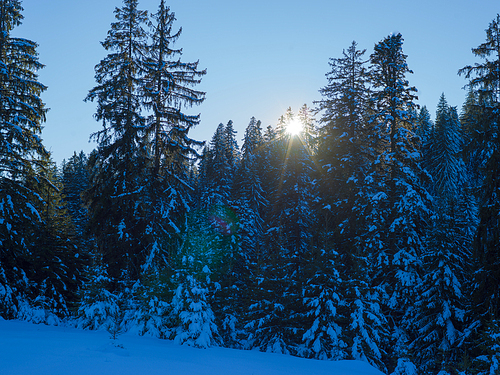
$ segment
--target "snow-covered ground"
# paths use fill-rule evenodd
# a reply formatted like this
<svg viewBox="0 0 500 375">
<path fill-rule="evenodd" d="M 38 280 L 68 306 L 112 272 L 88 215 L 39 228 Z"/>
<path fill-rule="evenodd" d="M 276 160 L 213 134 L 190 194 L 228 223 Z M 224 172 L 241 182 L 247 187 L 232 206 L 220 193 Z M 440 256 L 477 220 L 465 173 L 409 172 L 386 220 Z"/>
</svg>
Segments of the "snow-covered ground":
<svg viewBox="0 0 500 375">
<path fill-rule="evenodd" d="M 0 318 L 0 375 L 71 375 L 75 374 L 96 375 L 158 374 L 193 375 L 312 375 L 379 375 L 383 374 L 366 363 L 358 361 L 340 361 L 336 362 L 311 360 L 277 354 L 219 348 L 199 349 L 178 345 L 170 341 L 138 336 L 132 333 L 122 335 L 114 342 L 107 331 L 84 331 L 69 327 L 37 325 L 19 321 L 5 321 Z"/>
</svg>

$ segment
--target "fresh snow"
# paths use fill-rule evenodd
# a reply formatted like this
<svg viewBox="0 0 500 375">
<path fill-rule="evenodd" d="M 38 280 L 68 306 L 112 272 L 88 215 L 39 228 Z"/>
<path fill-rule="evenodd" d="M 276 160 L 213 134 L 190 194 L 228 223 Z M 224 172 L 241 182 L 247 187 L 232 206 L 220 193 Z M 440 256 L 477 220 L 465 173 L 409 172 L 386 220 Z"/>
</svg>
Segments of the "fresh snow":
<svg viewBox="0 0 500 375">
<path fill-rule="evenodd" d="M 111 375 L 143 374 L 218 375 L 222 373 L 226 375 L 323 375 L 381 375 L 382 373 L 363 361 L 322 361 L 299 358 L 280 354 L 238 350 L 215 347 L 207 349 L 199 349 L 178 345 L 172 341 L 140 336 L 133 333 L 127 333 L 119 336 L 114 342 L 108 332 L 83 330 L 65 326 L 55 326 L 37 325 L 21 321 L 7 321 L 0 318 L 0 374 L 5 375 L 23 375 L 27 374 L 48 375 L 102 374 Z"/>
</svg>

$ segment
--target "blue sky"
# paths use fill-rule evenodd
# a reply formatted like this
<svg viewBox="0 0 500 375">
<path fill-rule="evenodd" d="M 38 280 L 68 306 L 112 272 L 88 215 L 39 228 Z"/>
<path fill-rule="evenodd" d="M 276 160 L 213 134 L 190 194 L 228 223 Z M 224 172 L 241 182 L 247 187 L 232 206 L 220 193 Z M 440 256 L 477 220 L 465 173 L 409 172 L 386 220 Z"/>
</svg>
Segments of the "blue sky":
<svg viewBox="0 0 500 375">
<path fill-rule="evenodd" d="M 470 50 L 485 41 L 485 29 L 500 10 L 498 0 L 422 0 L 418 2 L 407 0 L 320 0 L 296 1 L 256 0 L 252 1 L 218 0 L 166 0 L 167 4 L 176 15 L 175 26 L 184 28 L 176 46 L 184 49 L 182 60 L 187 62 L 199 60 L 199 67 L 208 71 L 198 89 L 207 92 L 207 98 L 203 104 L 188 110 L 190 114 L 201 113 L 201 123 L 189 136 L 199 140 L 210 140 L 218 124 L 233 120 L 239 143 L 252 115 L 261 120 L 264 126 L 276 124 L 279 117 L 289 106 L 296 112 L 304 103 L 313 108 L 313 102 L 322 98 L 317 90 L 326 85 L 325 73 L 329 71 L 328 58 L 341 57 L 343 51 L 356 39 L 359 49 L 366 49 L 367 58 L 375 44 L 391 33 L 401 32 L 405 41 L 403 49 L 408 56 L 407 61 L 414 74 L 408 76 L 410 83 L 418 89 L 419 105 L 426 105 L 433 115 L 440 95 L 444 92 L 449 104 L 461 108 L 465 95 L 462 88 L 466 81 L 457 75 L 457 70 L 476 61 Z M 90 152 L 96 145 L 89 142 L 89 135 L 102 127 L 93 118 L 95 104 L 82 102 L 89 90 L 95 86 L 94 67 L 107 53 L 101 45 L 114 19 L 113 9 L 123 6 L 121 0 L 23 0 L 24 24 L 13 31 L 13 35 L 37 41 L 40 61 L 47 66 L 39 72 L 39 80 L 49 88 L 41 97 L 50 109 L 42 136 L 55 161 L 59 163 L 77 151 Z M 139 7 L 155 13 L 160 0 L 139 0 Z"/>
</svg>

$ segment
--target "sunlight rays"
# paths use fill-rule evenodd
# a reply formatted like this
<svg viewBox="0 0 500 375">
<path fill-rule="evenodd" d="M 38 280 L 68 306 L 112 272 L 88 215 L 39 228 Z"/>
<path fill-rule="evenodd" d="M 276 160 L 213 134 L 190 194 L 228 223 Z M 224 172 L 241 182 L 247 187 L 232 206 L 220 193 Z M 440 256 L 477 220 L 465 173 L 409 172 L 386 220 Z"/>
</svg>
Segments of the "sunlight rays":
<svg viewBox="0 0 500 375">
<path fill-rule="evenodd" d="M 288 121 L 286 125 L 286 132 L 291 135 L 294 136 L 298 136 L 303 132 L 304 128 L 304 126 L 300 120 L 300 119 L 294 117 Z"/>
</svg>

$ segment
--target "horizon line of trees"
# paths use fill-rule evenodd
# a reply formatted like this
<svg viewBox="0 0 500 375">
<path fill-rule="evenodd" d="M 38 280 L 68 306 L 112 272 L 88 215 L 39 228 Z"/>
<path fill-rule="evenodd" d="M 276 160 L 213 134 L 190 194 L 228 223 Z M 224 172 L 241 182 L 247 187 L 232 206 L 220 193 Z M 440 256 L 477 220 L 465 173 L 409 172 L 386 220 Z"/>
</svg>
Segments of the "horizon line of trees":
<svg viewBox="0 0 500 375">
<path fill-rule="evenodd" d="M 98 147 L 89 155 L 75 153 L 57 169 L 39 136 L 47 109 L 39 96 L 47 88 L 38 81 L 37 43 L 9 35 L 23 20 L 20 0 L 0 0 L 0 317 L 57 325 L 67 319 L 85 329 L 107 329 L 113 338 L 128 329 L 202 348 L 214 345 L 275 352 L 326 360 L 354 359 L 366 361 L 386 374 L 496 374 L 500 368 L 500 199 L 500 14 L 491 22 L 486 32 L 486 42 L 471 50 L 482 62 L 458 71 L 468 79 L 468 95 L 460 112 L 440 96 L 434 121 L 427 108 L 415 105 L 417 89 L 410 85 L 402 34 L 392 34 L 377 43 L 369 56 L 353 42 L 338 58 L 330 58 L 330 70 L 315 109 L 302 106 L 295 115 L 290 107 L 275 126 L 265 128 L 252 116 L 239 147 L 232 121 L 219 125 L 209 143 L 192 140 L 187 133 L 200 119 L 184 111 L 203 102 L 206 93 L 194 89 L 206 73 L 195 63 L 181 62 L 182 50 L 173 48 L 182 31 L 174 29 L 175 14 L 160 0 L 156 14 L 138 9 L 138 0 L 124 0 L 102 45 L 108 54 L 96 67 L 96 84 L 85 100 L 97 102 L 96 118 L 103 128 L 92 136 Z M 304 129 L 296 136 L 287 131 L 288 123 L 299 120 Z"/>
</svg>

